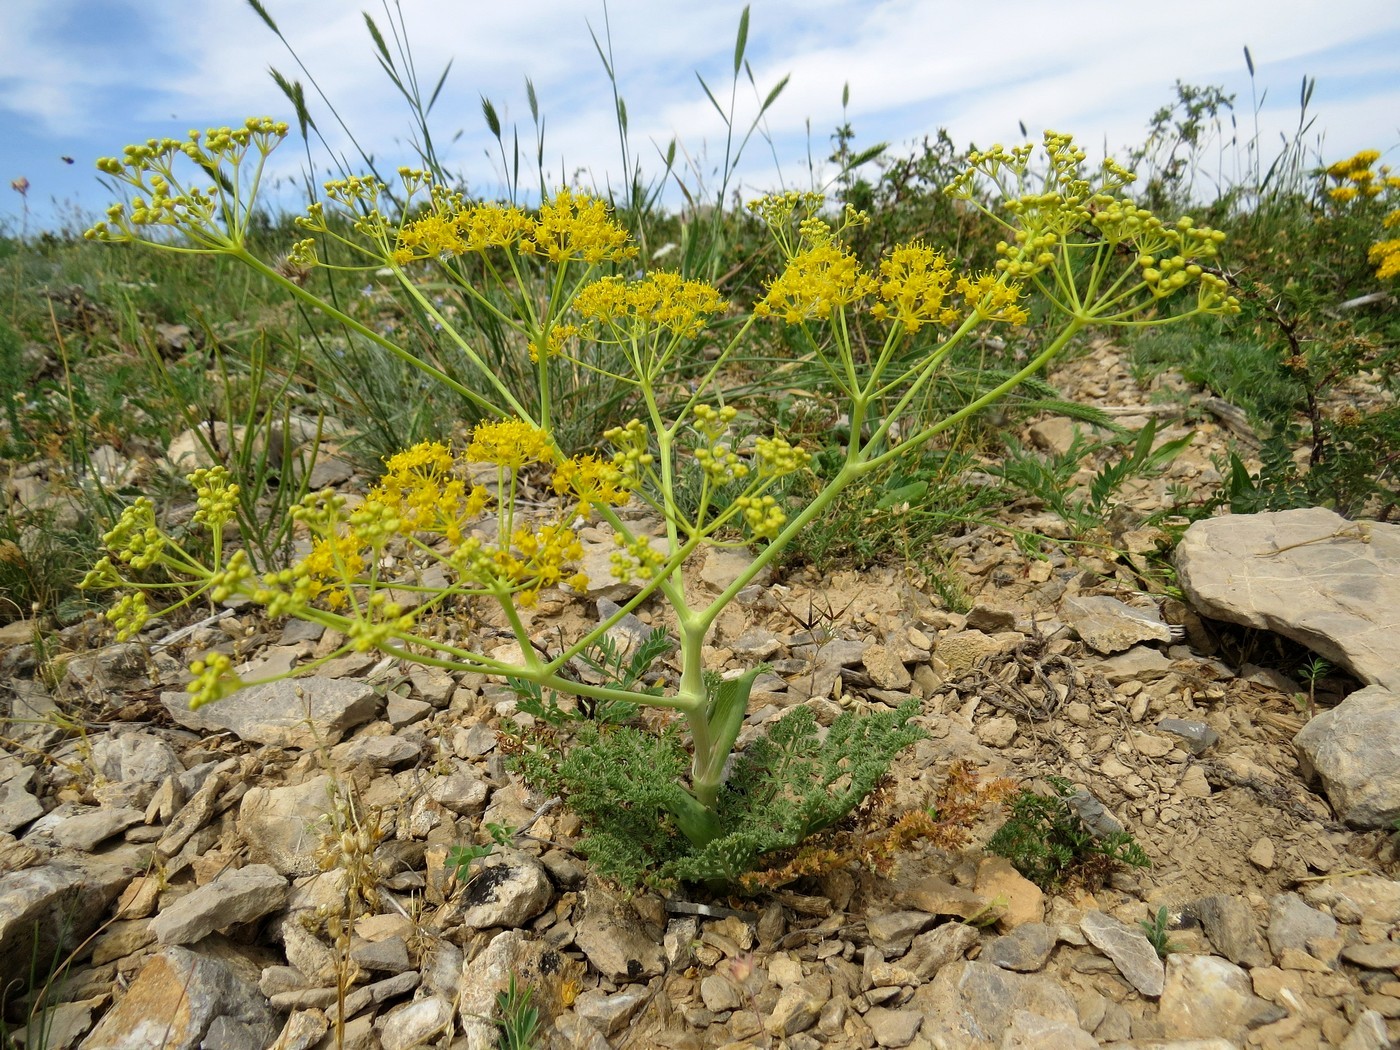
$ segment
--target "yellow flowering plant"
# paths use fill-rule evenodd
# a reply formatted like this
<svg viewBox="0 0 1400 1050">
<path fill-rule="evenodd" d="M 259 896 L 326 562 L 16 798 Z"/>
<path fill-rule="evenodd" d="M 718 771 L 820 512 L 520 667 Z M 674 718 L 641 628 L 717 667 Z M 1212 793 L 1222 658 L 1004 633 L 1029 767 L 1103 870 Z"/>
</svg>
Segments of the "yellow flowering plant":
<svg viewBox="0 0 1400 1050">
<path fill-rule="evenodd" d="M 1381 228 L 1387 232 L 1400 230 L 1400 178 L 1386 165 L 1375 167 L 1381 156 L 1378 150 L 1363 150 L 1348 158 L 1329 165 L 1324 172 L 1326 198 L 1338 209 L 1378 208 L 1384 213 L 1379 218 Z M 1372 244 L 1368 252 L 1369 261 L 1376 267 L 1376 276 L 1384 281 L 1400 276 L 1400 237 L 1389 237 Z"/>
<path fill-rule="evenodd" d="M 1039 372 L 1090 326 L 1159 325 L 1192 315 L 1231 313 L 1239 307 L 1212 266 L 1223 235 L 1184 218 L 1163 222 L 1124 193 L 1133 176 L 1111 161 L 1092 173 L 1069 135 L 1046 134 L 1043 168 L 1033 168 L 1031 146 L 977 152 L 948 194 L 993 216 L 1005 231 L 994 270 L 969 274 L 936 247 L 917 241 L 896 246 L 872 269 L 861 264 L 844 237 L 866 217 L 852 209 L 831 216 L 819 194 L 785 192 L 750 205 L 777 245 L 780 263 L 752 307 L 728 302 L 721 288 L 671 272 L 639 272 L 635 246 L 602 201 L 564 188 L 534 210 L 470 200 L 419 170 L 401 168 L 394 209 L 381 183 L 362 177 L 336 180 L 297 222 L 304 234 L 280 264 L 255 257 L 246 240 L 263 166 L 287 125 L 262 119 L 181 140 L 152 140 L 98 166 L 128 192 L 89 238 L 237 258 L 312 307 L 447 386 L 484 415 L 464 449 L 424 443 L 387 459 L 385 476 L 358 502 L 328 491 L 309 496 L 294 511 L 307 552 L 286 568 L 256 574 L 240 551 L 225 556 L 221 537 L 232 480 L 217 467 L 198 477 L 198 523 L 216 533 L 210 557 L 201 561 L 157 525 L 148 502 L 137 501 L 106 537 L 110 551 L 86 582 L 124 592 L 110 616 L 124 637 L 137 633 L 149 615 L 144 596 L 175 583 L 189 590 L 183 602 L 248 598 L 272 615 L 300 617 L 341 632 L 344 651 L 372 649 L 451 671 L 481 672 L 596 701 L 633 703 L 676 712 L 689 734 L 689 771 L 663 806 L 688 841 L 700 848 L 728 833 L 718 815 L 723 781 L 757 669 L 722 684 L 706 673 L 703 646 L 719 614 L 845 489 L 896 459 L 909 456 Z M 726 369 L 772 325 L 788 325 L 821 369 L 849 424 L 825 485 L 803 506 L 787 503 L 781 479 L 809 468 L 814 451 L 777 434 L 752 434 L 726 393 Z M 457 379 L 319 295 L 303 277 L 328 258 L 327 242 L 365 271 L 383 274 L 457 344 L 473 375 Z M 1059 327 L 1020 371 L 945 418 L 904 427 L 942 366 L 969 352 L 973 335 L 988 326 L 1025 324 L 1033 296 L 1056 313 Z M 628 614 L 655 599 L 670 607 L 678 644 L 679 682 L 668 692 L 579 681 L 567 668 Z M 582 593 L 580 528 L 604 522 L 617 539 L 611 573 L 641 585 L 635 596 L 594 627 L 547 650 L 531 635 L 525 613 L 546 592 Z M 604 431 L 594 451 L 568 456 L 553 437 L 558 414 L 547 363 L 561 360 L 579 371 L 603 369 L 632 392 L 633 416 Z M 447 282 L 515 333 L 533 365 L 534 390 L 511 389 L 439 306 L 440 282 Z M 697 594 L 680 570 L 706 546 L 750 546 L 754 557 L 716 598 Z M 439 628 L 482 603 L 497 607 L 515 642 L 506 656 L 496 642 L 486 652 Z M 245 685 L 227 658 L 216 655 L 193 665 L 192 704 L 210 703 Z M 543 481 L 556 498 L 545 507 L 522 500 L 522 486 Z M 681 398 L 667 387 L 680 362 L 696 362 Z M 852 337 L 861 314 L 884 334 L 875 345 Z M 677 500 L 682 474 L 699 476 L 699 497 Z M 739 313 L 723 342 L 714 346 L 713 321 Z M 804 832 L 830 822 L 830 815 L 806 820 Z"/>
</svg>

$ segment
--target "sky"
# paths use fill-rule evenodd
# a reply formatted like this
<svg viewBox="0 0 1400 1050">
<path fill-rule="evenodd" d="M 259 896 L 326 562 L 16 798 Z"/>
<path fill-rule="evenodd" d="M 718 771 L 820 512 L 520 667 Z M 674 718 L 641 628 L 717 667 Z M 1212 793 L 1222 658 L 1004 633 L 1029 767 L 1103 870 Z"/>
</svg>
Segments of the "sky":
<svg viewBox="0 0 1400 1050">
<path fill-rule="evenodd" d="M 98 181 L 93 163 L 131 143 L 270 115 L 294 122 L 292 108 L 268 70 L 304 84 L 311 113 L 332 152 L 354 157 L 350 136 L 388 170 L 417 161 L 407 105 L 380 68 L 364 17 L 373 18 L 401 69 L 396 35 L 405 37 L 425 95 L 451 63 L 429 123 L 445 167 L 464 176 L 470 192 L 491 198 L 505 194 L 501 157 L 481 112 L 483 95 L 495 104 L 507 141 L 518 128 L 529 187 L 538 187 L 526 77 L 533 83 L 544 124 L 546 182 L 617 187 L 622 169 L 611 86 L 594 39 L 610 50 L 634 154 L 652 177 L 661 171 L 660 155 L 675 138 L 679 161 L 713 194 L 725 152 L 725 126 L 699 79 L 728 107 L 740 0 L 609 0 L 452 0 L 263 0 L 281 40 L 245 0 L 0 0 L 0 230 L 80 229 L 113 199 Z M 829 183 L 832 130 L 848 120 L 857 150 L 885 141 L 896 156 L 945 127 L 959 146 L 1019 142 L 1048 128 L 1074 133 L 1094 157 L 1142 142 L 1151 114 L 1174 100 L 1174 83 L 1221 87 L 1235 95 L 1235 136 L 1241 144 L 1257 137 L 1266 164 L 1297 127 L 1303 77 L 1316 77 L 1305 142 L 1328 162 L 1373 147 L 1400 168 L 1400 2 L 1378 0 L 1180 0 L 1169 6 L 1126 0 L 1002 0 L 995 4 L 926 0 L 752 0 L 746 54 L 733 119 L 742 134 L 773 85 L 790 77 L 741 158 L 737 176 L 746 195 Z M 290 209 L 309 159 L 295 131 L 273 157 L 273 204 Z M 1234 173 L 1246 154 L 1211 149 L 1204 171 Z M 329 162 L 319 143 L 310 156 L 319 183 Z M 1256 74 L 1251 82 L 1243 51 L 1248 46 Z"/>
</svg>

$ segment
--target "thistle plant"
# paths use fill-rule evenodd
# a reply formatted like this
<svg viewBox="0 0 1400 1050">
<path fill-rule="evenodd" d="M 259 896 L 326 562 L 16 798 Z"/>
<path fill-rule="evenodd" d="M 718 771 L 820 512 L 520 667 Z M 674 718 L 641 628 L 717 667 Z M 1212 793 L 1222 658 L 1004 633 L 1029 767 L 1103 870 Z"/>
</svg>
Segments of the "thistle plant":
<svg viewBox="0 0 1400 1050">
<path fill-rule="evenodd" d="M 850 207 L 833 215 L 815 193 L 784 193 L 749 207 L 771 233 L 782 261 L 756 304 L 734 305 L 713 285 L 663 271 L 638 272 L 635 247 L 602 201 L 562 188 L 536 210 L 470 200 L 420 170 L 401 168 L 394 193 L 370 176 L 333 180 L 297 223 L 305 234 L 279 263 L 255 257 L 246 240 L 262 171 L 287 125 L 263 119 L 178 140 L 152 140 L 98 166 L 128 193 L 88 237 L 164 250 L 223 254 L 240 260 L 299 300 L 457 392 L 482 417 L 463 448 L 427 442 L 389 457 L 383 477 L 357 506 L 331 491 L 311 494 L 292 511 L 309 552 L 283 570 L 256 572 L 242 551 L 224 552 L 232 480 L 217 467 L 199 475 L 197 524 L 213 534 L 201 548 L 157 525 L 149 502 L 133 503 L 106 538 L 110 551 L 86 582 L 124 593 L 109 617 L 127 638 L 148 618 L 147 594 L 184 586 L 183 602 L 248 598 L 274 616 L 295 616 L 340 632 L 345 650 L 373 650 L 451 671 L 480 672 L 597 702 L 637 704 L 678 714 L 688 735 L 689 769 L 663 806 L 687 839 L 700 848 L 723 834 L 719 795 L 758 668 L 721 683 L 704 668 L 703 645 L 719 614 L 841 493 L 891 462 L 908 457 L 1035 375 L 1091 326 L 1159 325 L 1190 315 L 1230 313 L 1239 307 L 1211 266 L 1223 236 L 1186 218 L 1165 223 L 1124 195 L 1132 175 L 1112 161 L 1087 174 L 1084 154 L 1067 135 L 1046 134 L 1044 170 L 1033 168 L 1031 146 L 977 153 L 948 194 L 993 216 L 1006 229 L 995 270 L 960 273 L 945 254 L 919 240 L 897 245 L 871 270 L 860 264 L 844 238 L 868 217 Z M 726 372 L 773 325 L 790 325 L 849 421 L 838 448 L 809 449 L 779 433 L 754 433 L 747 413 L 726 398 Z M 1025 323 L 1033 294 L 1058 314 L 1058 329 L 1020 371 L 941 420 L 920 419 L 914 410 L 941 368 L 969 352 L 979 329 Z M 316 293 L 306 275 L 329 260 L 391 284 L 454 341 L 467 379 L 456 377 Z M 629 613 L 654 599 L 670 607 L 677 635 L 679 679 L 673 690 L 578 681 L 566 669 Z M 640 585 L 636 595 L 592 629 L 546 650 L 529 634 L 528 611 L 548 591 L 583 592 L 580 529 L 586 522 L 610 528 L 616 540 L 611 575 Z M 562 410 L 551 382 L 560 368 L 607 373 L 630 391 L 630 417 L 603 431 L 593 451 L 568 456 L 553 436 Z M 470 300 L 512 333 L 533 367 L 531 389 L 510 389 L 440 305 L 443 286 Z M 752 547 L 753 559 L 715 598 L 695 592 L 680 570 L 703 547 Z M 446 637 L 440 625 L 483 605 L 496 607 L 516 642 L 509 658 Z M 244 686 L 227 657 L 215 654 L 192 665 L 191 704 L 210 703 Z M 788 503 L 783 478 L 805 470 L 817 450 L 840 464 L 804 505 Z M 863 312 L 884 332 L 877 344 L 852 338 L 853 323 Z M 547 484 L 556 498 L 546 510 L 521 498 L 529 485 Z M 699 470 L 700 492 L 677 501 L 679 479 Z M 722 343 L 712 333 L 712 321 L 737 315 Z M 684 363 L 689 377 L 678 395 L 672 380 Z"/>
</svg>

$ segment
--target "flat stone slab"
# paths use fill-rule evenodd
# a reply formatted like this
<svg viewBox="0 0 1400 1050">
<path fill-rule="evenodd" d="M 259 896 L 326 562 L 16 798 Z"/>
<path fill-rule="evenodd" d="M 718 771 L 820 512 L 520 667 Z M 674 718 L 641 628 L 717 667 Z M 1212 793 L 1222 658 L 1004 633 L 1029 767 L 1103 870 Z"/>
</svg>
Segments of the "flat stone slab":
<svg viewBox="0 0 1400 1050">
<path fill-rule="evenodd" d="M 384 699 L 365 681 L 312 676 L 301 678 L 285 679 L 242 689 L 223 699 L 191 711 L 186 693 L 164 692 L 160 700 L 176 721 L 194 731 L 230 731 L 245 741 L 306 750 L 337 743 L 347 731 L 376 717 Z"/>
<path fill-rule="evenodd" d="M 1272 631 L 1298 642 L 1357 676 L 1363 683 L 1400 691 L 1400 525 L 1371 522 L 1352 522 L 1322 507 L 1248 515 L 1230 515 L 1193 523 L 1177 548 L 1176 561 L 1180 583 L 1194 608 L 1208 617 Z"/>
</svg>

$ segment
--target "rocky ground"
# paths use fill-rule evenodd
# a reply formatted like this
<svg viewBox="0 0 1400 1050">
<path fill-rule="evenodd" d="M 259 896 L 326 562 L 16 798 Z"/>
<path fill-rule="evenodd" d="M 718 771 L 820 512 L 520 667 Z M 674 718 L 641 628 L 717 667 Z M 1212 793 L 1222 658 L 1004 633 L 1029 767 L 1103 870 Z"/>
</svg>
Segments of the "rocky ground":
<svg viewBox="0 0 1400 1050">
<path fill-rule="evenodd" d="M 1382 1048 L 1400 1033 L 1400 866 L 1392 823 L 1400 814 L 1400 526 L 1359 527 L 1323 511 L 1218 519 L 1192 530 L 1177 557 L 1184 600 L 1141 589 L 1156 534 L 1136 526 L 1175 483 L 1205 491 L 1214 480 L 1211 458 L 1233 440 L 1224 411 L 1160 479 L 1129 485 L 1095 547 L 1077 546 L 1032 560 L 1005 531 L 978 527 L 950 540 L 951 567 L 973 601 L 968 613 L 949 612 L 915 572 L 891 569 L 757 584 L 720 619 L 709 657 L 720 670 L 771 664 L 755 688 L 748 721 L 754 726 L 801 702 L 827 722 L 844 708 L 920 698 L 927 738 L 899 758 L 888 793 L 894 805 L 928 805 L 955 760 L 1042 790 L 1053 774 L 1079 787 L 1076 805 L 1096 830 L 1127 829 L 1152 865 L 1120 871 L 1094 892 L 1075 884 L 1048 895 L 981 848 L 1005 816 L 986 815 L 961 853 L 915 847 L 887 875 L 851 869 L 751 898 L 623 897 L 597 881 L 570 847 L 579 826 L 567 810 L 529 792 L 508 769 L 496 730 L 516 700 L 500 683 L 356 656 L 192 713 L 184 708 L 185 661 L 215 646 L 275 674 L 335 645 L 302 623 L 268 623 L 246 609 L 118 646 L 87 624 L 36 647 L 25 624 L 5 629 L 0 681 L 9 681 L 0 778 L 0 972 L 12 982 L 77 948 L 36 1047 L 253 1049 L 334 1046 L 338 1019 L 349 1047 L 494 1047 L 496 998 L 511 976 L 535 989 L 545 1047 L 707 1047 Z M 1116 350 L 1102 345 L 1054 377 L 1072 396 L 1109 407 L 1130 428 L 1157 414 L 1164 441 L 1185 430 L 1132 381 Z M 447 872 L 449 847 L 484 840 L 488 823 L 523 829 L 464 886 Z M 532 623 L 542 632 L 597 615 L 605 594 L 543 604 Z M 1339 667 L 1314 689 L 1292 677 L 1300 642 Z M 1064 524 L 1030 503 L 1007 514 L 1007 524 L 1065 536 Z M 1165 906 L 1174 950 L 1161 960 L 1140 927 Z M 694 585 L 722 587 L 735 568 L 729 555 L 695 566 Z M 1064 448 L 1071 426 L 1045 419 L 1026 439 Z"/>
</svg>

